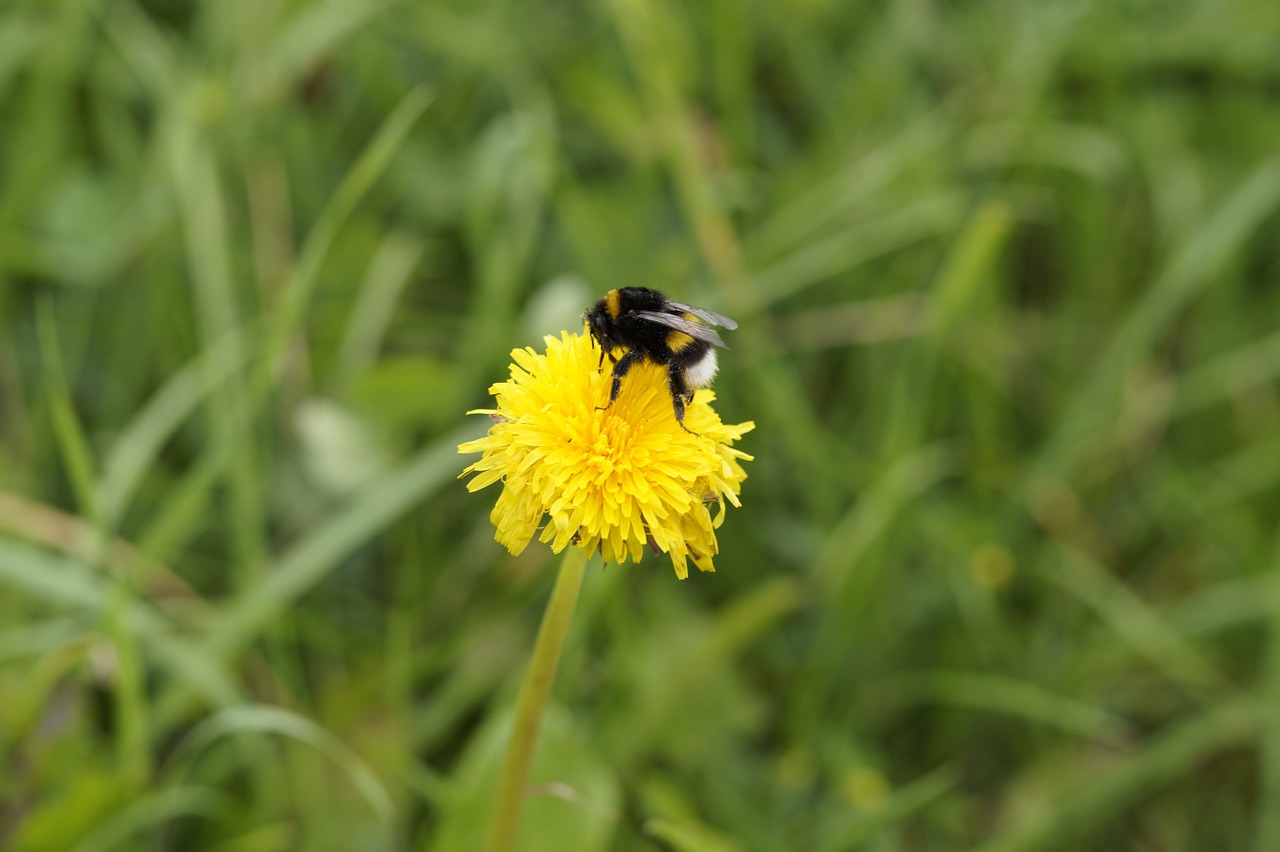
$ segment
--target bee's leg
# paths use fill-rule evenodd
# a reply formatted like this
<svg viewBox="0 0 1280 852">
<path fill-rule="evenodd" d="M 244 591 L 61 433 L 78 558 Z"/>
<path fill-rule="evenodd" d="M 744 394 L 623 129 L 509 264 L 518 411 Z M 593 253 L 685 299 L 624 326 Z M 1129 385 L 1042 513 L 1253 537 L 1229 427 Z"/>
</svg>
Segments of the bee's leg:
<svg viewBox="0 0 1280 852">
<path fill-rule="evenodd" d="M 604 341 L 597 341 L 601 351 L 598 361 L 597 370 L 598 370 L 602 367 L 605 356 L 607 355 L 612 363 L 616 364 L 618 360 L 613 354 L 612 349 L 605 345 Z"/>
<path fill-rule="evenodd" d="M 693 401 L 693 390 L 688 388 L 682 368 L 673 362 L 668 367 L 668 383 L 676 421 L 687 432 L 696 435 L 684 425 L 685 406 Z"/>
<path fill-rule="evenodd" d="M 597 410 L 604 410 L 610 407 L 620 393 L 621 381 L 633 366 L 644 358 L 643 350 L 637 348 L 628 350 L 620 359 L 615 359 L 612 371 L 612 380 L 609 404 L 605 406 L 597 407 Z"/>
</svg>

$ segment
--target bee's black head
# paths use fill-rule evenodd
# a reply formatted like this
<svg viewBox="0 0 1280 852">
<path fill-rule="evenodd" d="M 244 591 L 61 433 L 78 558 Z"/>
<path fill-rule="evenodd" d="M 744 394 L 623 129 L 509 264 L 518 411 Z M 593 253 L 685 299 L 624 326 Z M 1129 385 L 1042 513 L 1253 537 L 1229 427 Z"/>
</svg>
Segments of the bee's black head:
<svg viewBox="0 0 1280 852">
<path fill-rule="evenodd" d="M 602 344 L 607 338 L 611 322 L 607 312 L 605 300 L 601 300 L 594 306 L 586 310 L 583 316 L 594 339 Z"/>
</svg>

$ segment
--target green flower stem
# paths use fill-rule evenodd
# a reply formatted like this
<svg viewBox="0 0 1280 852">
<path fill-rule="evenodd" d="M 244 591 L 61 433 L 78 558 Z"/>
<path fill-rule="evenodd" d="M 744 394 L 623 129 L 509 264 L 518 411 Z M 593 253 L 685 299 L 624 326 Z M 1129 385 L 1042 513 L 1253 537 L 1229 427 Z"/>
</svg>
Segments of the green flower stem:
<svg viewBox="0 0 1280 852">
<path fill-rule="evenodd" d="M 536 640 L 531 661 L 518 695 L 513 729 L 500 780 L 488 852 L 508 852 L 514 847 L 525 782 L 533 754 L 540 722 L 553 681 L 578 594 L 587 558 L 586 552 L 581 547 L 571 546 L 566 549 Z"/>
</svg>

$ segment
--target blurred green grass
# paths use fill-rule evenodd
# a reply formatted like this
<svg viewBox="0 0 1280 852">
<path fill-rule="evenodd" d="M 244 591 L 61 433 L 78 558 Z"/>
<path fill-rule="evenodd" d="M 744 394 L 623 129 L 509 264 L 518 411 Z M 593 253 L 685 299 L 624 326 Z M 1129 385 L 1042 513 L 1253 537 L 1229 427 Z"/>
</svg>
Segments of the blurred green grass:
<svg viewBox="0 0 1280 852">
<path fill-rule="evenodd" d="M 1280 849 L 1280 579 L 1276 572 L 1280 426 L 1280 6 L 1270 2 L 836 2 L 360 3 L 12 0 L 0 8 L 0 847 L 16 849 L 470 849 L 483 835 L 505 723 L 553 572 L 541 547 L 514 559 L 492 541 L 488 494 L 466 495 L 455 444 L 482 428 L 462 416 L 503 373 L 509 350 L 576 323 L 583 306 L 613 285 L 654 285 L 739 319 L 716 387 L 726 420 L 756 420 L 743 506 L 722 527 L 719 572 L 678 583 L 664 560 L 589 572 L 534 768 L 522 850 Z"/>
</svg>

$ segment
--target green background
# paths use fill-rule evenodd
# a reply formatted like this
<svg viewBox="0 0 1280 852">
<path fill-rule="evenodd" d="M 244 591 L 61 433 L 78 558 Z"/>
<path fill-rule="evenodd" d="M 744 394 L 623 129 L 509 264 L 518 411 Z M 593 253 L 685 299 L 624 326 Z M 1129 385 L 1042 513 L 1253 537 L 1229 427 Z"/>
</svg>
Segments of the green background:
<svg viewBox="0 0 1280 852">
<path fill-rule="evenodd" d="M 742 502 L 721 527 L 717 572 L 677 582 L 667 558 L 588 571 L 532 775 L 522 850 L 1280 849 L 1280 396 L 1280 5 L 1270 0 L 779 2 L 628 0 L 595 3 L 11 0 L 0 5 L 0 847 L 16 850 L 474 849 L 483 835 L 508 715 L 557 564 L 543 545 L 512 559 L 491 537 L 491 491 L 466 494 L 456 444 L 482 433 L 487 386 L 505 375 L 508 351 L 579 323 L 582 309 L 611 286 L 646 285 L 737 318 L 716 388 L 726 421 L 755 420 Z"/>
</svg>

